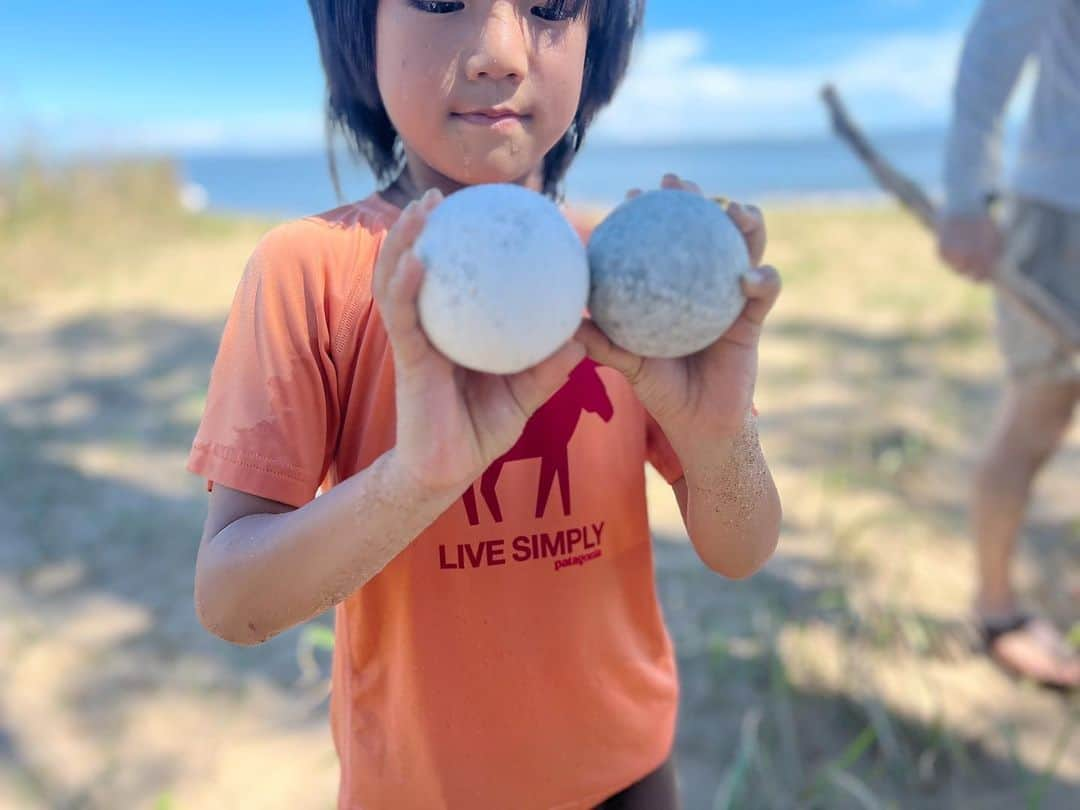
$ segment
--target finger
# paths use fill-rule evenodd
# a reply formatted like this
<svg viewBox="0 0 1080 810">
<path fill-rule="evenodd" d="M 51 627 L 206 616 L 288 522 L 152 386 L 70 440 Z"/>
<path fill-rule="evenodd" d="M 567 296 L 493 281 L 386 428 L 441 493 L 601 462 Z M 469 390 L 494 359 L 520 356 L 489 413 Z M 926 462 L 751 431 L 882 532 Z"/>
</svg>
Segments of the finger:
<svg viewBox="0 0 1080 810">
<path fill-rule="evenodd" d="M 944 245 L 943 256 L 956 272 L 963 276 L 972 280 L 978 281 L 980 277 L 980 268 L 983 263 L 982 252 L 972 247 L 969 241 L 958 241 L 948 242 Z"/>
<path fill-rule="evenodd" d="M 385 291 L 386 285 L 400 261 L 402 255 L 413 247 L 426 225 L 428 216 L 445 198 L 439 189 L 433 187 L 427 190 L 423 196 L 409 203 L 388 234 L 380 250 L 380 258 L 385 255 L 385 261 L 378 262 L 373 283 L 373 291 L 377 300 Z"/>
<path fill-rule="evenodd" d="M 690 180 L 680 178 L 681 185 L 683 189 L 692 193 L 698 194 L 703 196 L 703 192 L 700 185 Z"/>
<path fill-rule="evenodd" d="M 688 180 L 684 180 L 674 173 L 669 173 L 664 175 L 661 181 L 661 187 L 669 189 L 682 190 L 701 195 L 703 195 L 701 187 L 697 184 Z"/>
<path fill-rule="evenodd" d="M 400 262 L 402 254 L 411 248 L 422 231 L 426 220 L 420 201 L 413 201 L 407 206 L 385 237 L 379 251 L 379 255 L 373 280 L 373 291 L 377 301 L 385 297 L 387 286 Z"/>
<path fill-rule="evenodd" d="M 986 279 L 994 275 L 997 267 L 1000 256 L 998 246 L 994 240 L 991 239 L 982 245 L 975 255 L 974 260 L 974 268 L 980 279 Z"/>
<path fill-rule="evenodd" d="M 989 249 L 991 256 L 991 261 L 996 264 L 1001 258 L 1005 251 L 1004 238 L 1000 230 L 995 228 L 992 233 Z"/>
<path fill-rule="evenodd" d="M 387 284 L 385 297 L 380 309 L 394 353 L 395 361 L 400 367 L 405 368 L 417 363 L 433 349 L 420 324 L 417 302 L 424 275 L 424 265 L 411 249 L 403 253 L 393 276 Z"/>
<path fill-rule="evenodd" d="M 592 320 L 584 320 L 574 336 L 584 347 L 589 357 L 599 364 L 613 368 L 623 374 L 632 383 L 636 381 L 644 365 L 644 358 L 615 345 Z"/>
<path fill-rule="evenodd" d="M 644 192 L 639 188 L 633 188 L 628 191 L 626 195 L 626 199 L 631 199 L 635 198 L 639 196 Z"/>
<path fill-rule="evenodd" d="M 989 274 L 989 265 L 984 256 L 973 256 L 968 266 L 968 273 L 973 280 L 978 281 L 985 280 Z"/>
<path fill-rule="evenodd" d="M 435 187 L 430 187 L 419 200 L 420 205 L 426 215 L 430 214 L 445 198 L 441 191 Z"/>
<path fill-rule="evenodd" d="M 767 243 L 767 228 L 762 210 L 754 205 L 743 205 L 737 202 L 730 202 L 726 209 L 729 216 L 743 235 L 751 260 L 751 264 L 755 267 L 762 261 Z"/>
<path fill-rule="evenodd" d="M 524 413 L 530 416 L 567 382 L 569 375 L 586 356 L 584 345 L 572 338 L 554 354 L 535 366 L 522 372 L 507 377 L 507 383 L 514 398 Z"/>
<path fill-rule="evenodd" d="M 940 261 L 950 267 L 955 267 L 952 252 L 950 247 L 945 241 L 939 241 L 937 247 L 937 255 Z"/>
<path fill-rule="evenodd" d="M 399 246 L 402 231 L 407 228 L 414 212 L 414 203 L 409 203 L 384 237 L 377 254 L 372 283 L 373 293 L 376 301 L 381 301 L 385 296 L 387 283 L 398 263 L 401 251 Z"/>
<path fill-rule="evenodd" d="M 953 255 L 953 267 L 962 275 L 974 279 L 976 263 L 972 255 L 966 252 L 960 252 Z"/>
<path fill-rule="evenodd" d="M 753 269 L 742 276 L 741 281 L 742 288 L 748 300 L 743 312 L 743 318 L 757 325 L 761 325 L 775 304 L 780 294 L 782 287 L 782 282 L 778 271 L 769 265 Z"/>
<path fill-rule="evenodd" d="M 988 263 L 980 263 L 975 266 L 972 271 L 972 278 L 979 283 L 988 281 L 995 276 L 995 265 L 992 262 Z"/>
<path fill-rule="evenodd" d="M 940 259 L 948 266 L 956 272 L 962 275 L 966 274 L 966 259 L 965 254 L 955 249 L 953 245 L 947 241 L 940 242 L 938 253 Z"/>
</svg>

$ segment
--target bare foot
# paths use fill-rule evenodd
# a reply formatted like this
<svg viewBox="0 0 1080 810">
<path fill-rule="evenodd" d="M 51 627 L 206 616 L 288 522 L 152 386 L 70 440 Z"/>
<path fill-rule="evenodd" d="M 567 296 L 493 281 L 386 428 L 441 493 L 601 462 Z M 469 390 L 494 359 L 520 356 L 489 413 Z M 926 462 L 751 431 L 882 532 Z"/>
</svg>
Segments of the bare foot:
<svg viewBox="0 0 1080 810">
<path fill-rule="evenodd" d="M 1023 622 L 1013 622 L 1011 629 L 1006 629 L 1001 622 L 983 620 L 983 634 L 986 639 L 988 652 L 1000 665 L 1019 676 L 1031 679 L 1042 685 L 1060 689 L 1071 690 L 1080 686 L 1080 658 L 1054 626 L 1044 619 L 1032 618 Z"/>
</svg>

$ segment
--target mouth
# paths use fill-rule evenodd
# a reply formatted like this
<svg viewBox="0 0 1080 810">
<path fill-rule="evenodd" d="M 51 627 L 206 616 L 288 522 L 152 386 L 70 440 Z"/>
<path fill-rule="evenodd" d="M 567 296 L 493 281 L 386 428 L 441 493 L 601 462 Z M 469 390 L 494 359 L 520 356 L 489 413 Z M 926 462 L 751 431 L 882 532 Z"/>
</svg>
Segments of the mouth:
<svg viewBox="0 0 1080 810">
<path fill-rule="evenodd" d="M 522 125 L 529 117 L 506 108 L 488 108 L 456 113 L 452 113 L 451 117 L 470 125 L 499 130 L 511 129 Z"/>
</svg>

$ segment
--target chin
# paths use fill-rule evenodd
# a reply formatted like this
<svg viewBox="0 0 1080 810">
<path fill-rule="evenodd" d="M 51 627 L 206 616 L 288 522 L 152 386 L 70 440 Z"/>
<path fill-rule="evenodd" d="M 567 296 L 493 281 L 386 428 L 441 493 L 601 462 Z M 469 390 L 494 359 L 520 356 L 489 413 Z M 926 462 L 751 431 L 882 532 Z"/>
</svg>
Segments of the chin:
<svg viewBox="0 0 1080 810">
<path fill-rule="evenodd" d="M 460 164 L 451 170 L 443 171 L 444 175 L 463 185 L 473 185 L 503 183 L 515 183 L 525 180 L 536 164 L 521 160 L 522 152 L 511 155 L 490 154 L 481 159 L 474 160 L 466 171 Z"/>
</svg>

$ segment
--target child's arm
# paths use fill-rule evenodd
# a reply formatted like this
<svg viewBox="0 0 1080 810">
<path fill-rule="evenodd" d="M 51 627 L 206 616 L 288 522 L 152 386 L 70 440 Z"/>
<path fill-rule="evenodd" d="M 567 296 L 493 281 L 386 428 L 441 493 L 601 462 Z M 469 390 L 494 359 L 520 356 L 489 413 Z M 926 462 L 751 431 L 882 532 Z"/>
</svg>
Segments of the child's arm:
<svg viewBox="0 0 1080 810">
<path fill-rule="evenodd" d="M 689 357 L 673 359 L 643 358 L 618 347 L 590 321 L 585 322 L 577 334 L 594 360 L 623 372 L 673 448 L 685 475 L 673 485 L 690 538 L 702 561 L 714 571 L 736 579 L 751 575 L 770 557 L 777 545 L 781 518 L 780 500 L 758 440 L 752 401 L 757 375 L 758 343 L 765 319 L 780 293 L 780 275 L 771 267 L 759 266 L 766 246 L 765 225 L 759 211 L 733 204 L 726 209 L 746 240 L 754 269 L 741 280 L 748 303 L 733 326 L 712 345 Z M 701 193 L 700 187 L 668 174 L 661 185 Z"/>
<path fill-rule="evenodd" d="M 387 452 L 368 468 L 346 480 L 299 509 L 215 484 L 210 497 L 210 506 L 196 565 L 195 604 L 201 623 L 217 636 L 238 644 L 257 644 L 324 611 L 366 583 L 460 496 L 458 488 L 434 490 L 420 486 L 398 462 L 394 451 Z"/>
<path fill-rule="evenodd" d="M 780 498 L 759 442 L 755 415 L 748 413 L 742 430 L 732 438 L 722 438 L 709 444 L 696 441 L 693 446 L 675 450 L 686 474 L 672 485 L 689 535 L 699 554 L 710 568 L 732 579 L 744 578 L 756 572 L 772 556 L 778 542 L 782 513 Z"/>
<path fill-rule="evenodd" d="M 404 211 L 381 244 L 374 272 L 373 294 L 392 347 L 394 364 L 396 441 L 394 448 L 366 468 L 300 508 L 215 486 L 196 568 L 196 607 L 201 621 L 212 632 L 235 643 L 256 644 L 323 611 L 366 583 L 429 525 L 492 463 L 517 441 L 529 417 L 559 388 L 584 357 L 584 347 L 572 340 L 544 362 L 519 374 L 504 376 L 474 373 L 455 365 L 431 346 L 418 322 L 417 299 L 424 269 L 412 248 L 440 194 L 431 193 Z"/>
</svg>

